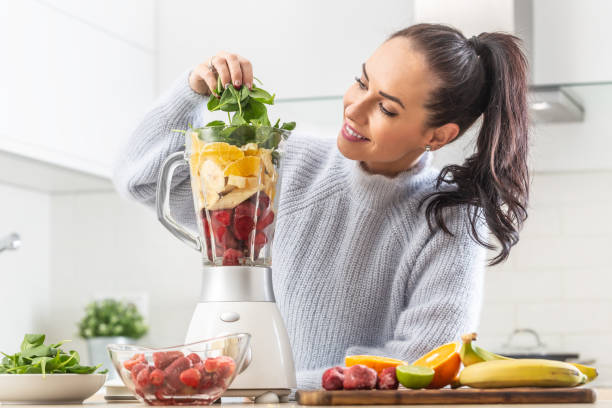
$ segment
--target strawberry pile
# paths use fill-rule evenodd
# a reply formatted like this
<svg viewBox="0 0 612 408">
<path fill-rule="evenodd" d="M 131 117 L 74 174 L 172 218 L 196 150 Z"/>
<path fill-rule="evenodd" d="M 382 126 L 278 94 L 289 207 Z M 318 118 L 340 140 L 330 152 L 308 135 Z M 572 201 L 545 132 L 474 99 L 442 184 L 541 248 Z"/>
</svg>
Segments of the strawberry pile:
<svg viewBox="0 0 612 408">
<path fill-rule="evenodd" d="M 360 364 L 348 367 L 335 366 L 325 371 L 322 377 L 322 387 L 326 390 L 336 390 L 379 389 L 397 389 L 399 385 L 396 375 L 396 371 L 395 367 L 389 367 L 384 369 L 379 373 L 373 369 Z"/>
<path fill-rule="evenodd" d="M 128 371 L 135 388 L 135 392 L 140 396 L 150 405 L 208 405 L 217 400 L 227 388 L 236 368 L 235 362 L 231 357 L 223 356 L 207 358 L 203 361 L 197 353 L 191 353 L 186 356 L 180 351 L 168 351 L 164 352 L 156 352 L 152 354 L 153 365 L 149 364 L 143 354 L 136 354 L 130 359 L 123 362 L 123 367 Z"/>
<path fill-rule="evenodd" d="M 232 209 L 214 210 L 209 212 L 210 218 L 210 225 L 206 216 L 206 210 L 203 209 L 201 215 L 207 247 L 208 260 L 213 261 L 212 247 L 211 242 L 214 237 L 216 251 L 216 257 L 222 257 L 222 265 L 240 265 L 242 259 L 251 257 L 250 249 L 254 248 L 253 260 L 258 258 L 260 250 L 269 241 L 265 229 L 274 222 L 274 214 L 269 197 L 262 190 L 259 194 L 255 194 Z"/>
</svg>

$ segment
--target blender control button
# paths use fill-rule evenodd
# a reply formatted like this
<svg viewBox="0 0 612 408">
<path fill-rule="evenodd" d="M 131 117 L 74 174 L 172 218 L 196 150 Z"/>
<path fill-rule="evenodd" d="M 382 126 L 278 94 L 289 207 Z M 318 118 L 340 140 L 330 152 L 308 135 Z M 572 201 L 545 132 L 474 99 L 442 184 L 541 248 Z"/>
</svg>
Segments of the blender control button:
<svg viewBox="0 0 612 408">
<path fill-rule="evenodd" d="M 223 321 L 228 322 L 234 322 L 239 320 L 240 316 L 238 313 L 234 312 L 224 312 L 220 315 L 220 319 Z"/>
</svg>

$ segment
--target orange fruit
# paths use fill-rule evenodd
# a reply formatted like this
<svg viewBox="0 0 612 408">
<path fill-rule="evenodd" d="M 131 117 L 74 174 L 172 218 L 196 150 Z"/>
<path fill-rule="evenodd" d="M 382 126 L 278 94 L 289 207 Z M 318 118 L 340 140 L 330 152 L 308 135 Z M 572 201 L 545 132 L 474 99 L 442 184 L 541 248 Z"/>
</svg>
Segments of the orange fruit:
<svg viewBox="0 0 612 408">
<path fill-rule="evenodd" d="M 390 358 L 386 357 L 366 355 L 356 355 L 345 357 L 345 365 L 348 367 L 355 365 L 361 364 L 371 368 L 375 370 L 379 374 L 384 369 L 390 367 L 396 367 L 400 365 L 404 365 L 408 364 L 404 361 Z"/>
<path fill-rule="evenodd" d="M 227 166 L 224 170 L 224 176 L 237 176 L 246 177 L 257 176 L 260 172 L 260 165 L 261 159 L 257 156 L 245 156 L 227 165 Z"/>
<path fill-rule="evenodd" d="M 200 148 L 200 152 L 203 157 L 212 157 L 224 162 L 232 162 L 240 159 L 245 156 L 244 152 L 236 146 L 223 142 L 214 142 L 206 144 Z"/>
<path fill-rule="evenodd" d="M 418 366 L 423 366 L 432 368 L 435 372 L 434 378 L 427 388 L 441 388 L 451 383 L 455 378 L 459 372 L 461 363 L 460 355 L 459 353 L 461 346 L 460 342 L 451 342 L 443 345 L 429 352 L 411 364 Z"/>
</svg>

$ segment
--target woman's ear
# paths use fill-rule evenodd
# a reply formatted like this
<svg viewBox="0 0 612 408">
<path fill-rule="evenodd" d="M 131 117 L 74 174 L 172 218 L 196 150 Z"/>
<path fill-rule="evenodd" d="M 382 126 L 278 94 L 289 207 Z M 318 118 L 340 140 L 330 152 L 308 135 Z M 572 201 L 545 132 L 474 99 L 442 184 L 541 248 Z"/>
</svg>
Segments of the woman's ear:
<svg viewBox="0 0 612 408">
<path fill-rule="evenodd" d="M 453 141 L 457 136 L 459 132 L 459 126 L 454 123 L 448 123 L 433 130 L 429 142 L 430 147 L 431 145 L 431 150 L 436 150 Z"/>
</svg>

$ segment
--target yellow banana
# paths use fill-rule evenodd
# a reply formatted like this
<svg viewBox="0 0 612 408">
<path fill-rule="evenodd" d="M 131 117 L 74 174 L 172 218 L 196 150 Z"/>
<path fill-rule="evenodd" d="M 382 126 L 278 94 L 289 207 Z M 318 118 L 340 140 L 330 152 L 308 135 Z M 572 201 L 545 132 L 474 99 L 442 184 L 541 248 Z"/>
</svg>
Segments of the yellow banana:
<svg viewBox="0 0 612 408">
<path fill-rule="evenodd" d="M 472 344 L 477 338 L 477 333 L 469 333 L 461 336 L 463 343 L 460 352 L 461 359 L 464 366 L 467 367 L 473 364 L 489 361 L 500 360 L 511 360 L 511 358 L 493 353 Z M 587 382 L 594 380 L 598 375 L 596 368 L 587 366 L 581 364 L 568 362 L 567 364 L 571 364 L 587 376 Z"/>
<path fill-rule="evenodd" d="M 568 363 L 579 369 L 582 373 L 586 375 L 587 379 L 587 382 L 593 381 L 598 375 L 597 369 L 593 367 L 587 366 L 581 364 L 575 363 Z"/>
<path fill-rule="evenodd" d="M 463 365 L 466 367 L 476 363 L 480 363 L 485 361 L 510 359 L 507 357 L 495 354 L 472 344 L 477 338 L 477 333 L 469 333 L 461 336 L 463 343 L 460 351 L 460 355 Z"/>
<path fill-rule="evenodd" d="M 493 360 L 471 365 L 461 371 L 459 380 L 461 384 L 476 388 L 493 388 L 526 387 L 530 386 L 539 387 L 573 387 L 587 382 L 587 376 L 574 366 L 564 362 L 541 359 L 507 359 L 505 360 Z"/>
</svg>

